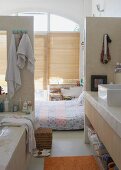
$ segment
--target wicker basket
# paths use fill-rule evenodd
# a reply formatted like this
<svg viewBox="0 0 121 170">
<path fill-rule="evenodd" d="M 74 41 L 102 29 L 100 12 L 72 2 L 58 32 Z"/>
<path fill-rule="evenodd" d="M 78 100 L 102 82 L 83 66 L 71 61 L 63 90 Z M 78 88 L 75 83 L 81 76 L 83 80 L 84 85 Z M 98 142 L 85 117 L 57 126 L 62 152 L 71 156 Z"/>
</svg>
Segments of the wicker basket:
<svg viewBox="0 0 121 170">
<path fill-rule="evenodd" d="M 38 128 L 35 132 L 36 146 L 38 150 L 49 149 L 51 149 L 52 143 L 52 129 L 48 128 Z"/>
</svg>

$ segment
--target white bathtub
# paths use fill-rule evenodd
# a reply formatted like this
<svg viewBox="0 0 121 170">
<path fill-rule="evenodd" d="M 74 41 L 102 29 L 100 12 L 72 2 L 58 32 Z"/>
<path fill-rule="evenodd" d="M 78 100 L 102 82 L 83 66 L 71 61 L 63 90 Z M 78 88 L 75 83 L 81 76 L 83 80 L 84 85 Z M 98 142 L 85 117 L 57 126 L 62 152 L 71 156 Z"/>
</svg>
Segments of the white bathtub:
<svg viewBox="0 0 121 170">
<path fill-rule="evenodd" d="M 27 168 L 27 164 L 29 156 L 27 152 L 26 145 L 26 133 L 24 127 L 9 127 L 8 129 L 7 127 L 5 133 L 1 136 L 0 137 L 0 170 L 26 170 Z"/>
<path fill-rule="evenodd" d="M 25 170 L 27 169 L 27 165 L 29 161 L 30 157 L 29 153 L 27 152 L 26 139 L 26 131 L 24 127 L 7 127 L 1 128 L 0 126 L 0 170 Z M 5 116 L 1 115 L 0 115 L 0 120 Z"/>
</svg>

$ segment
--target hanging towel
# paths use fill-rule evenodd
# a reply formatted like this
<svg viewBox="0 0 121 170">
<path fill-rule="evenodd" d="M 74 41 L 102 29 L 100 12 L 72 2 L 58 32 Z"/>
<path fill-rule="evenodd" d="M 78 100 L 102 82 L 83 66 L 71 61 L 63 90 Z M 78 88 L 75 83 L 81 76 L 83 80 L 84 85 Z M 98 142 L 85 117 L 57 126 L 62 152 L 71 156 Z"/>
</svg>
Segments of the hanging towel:
<svg viewBox="0 0 121 170">
<path fill-rule="evenodd" d="M 104 34 L 103 38 L 103 42 L 101 56 L 101 61 L 103 64 L 107 64 L 110 59 L 111 61 L 110 51 L 109 53 L 109 48 L 108 44 L 111 43 L 112 40 L 110 38 L 108 34 Z"/>
<path fill-rule="evenodd" d="M 7 83 L 8 87 L 8 94 L 10 98 L 12 98 L 17 90 L 21 87 L 21 83 L 20 70 L 17 65 L 17 57 L 16 48 L 15 37 L 13 33 L 12 35 L 10 45 L 8 56 L 8 64 L 6 73 L 6 77 L 5 79 Z"/>
<path fill-rule="evenodd" d="M 23 34 L 23 35 L 19 44 L 17 52 L 17 58 L 18 56 L 17 64 L 20 69 L 23 69 L 25 65 L 26 62 L 27 64 L 27 68 L 30 72 L 34 73 L 34 61 L 35 63 L 34 55 L 30 39 L 28 35 L 29 34 Z"/>
</svg>

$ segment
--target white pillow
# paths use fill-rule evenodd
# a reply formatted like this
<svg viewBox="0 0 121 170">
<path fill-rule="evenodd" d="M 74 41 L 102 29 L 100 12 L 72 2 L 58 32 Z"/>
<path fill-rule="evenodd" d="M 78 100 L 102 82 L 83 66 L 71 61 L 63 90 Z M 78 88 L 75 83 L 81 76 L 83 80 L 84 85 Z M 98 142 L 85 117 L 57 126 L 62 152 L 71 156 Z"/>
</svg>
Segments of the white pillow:
<svg viewBox="0 0 121 170">
<path fill-rule="evenodd" d="M 83 89 L 83 87 L 79 86 L 75 86 L 77 87 L 70 87 L 71 95 L 73 97 L 74 97 L 78 98 L 81 93 Z"/>
<path fill-rule="evenodd" d="M 77 103 L 78 105 L 82 106 L 84 103 L 84 99 L 85 95 L 84 91 L 83 91 L 78 98 Z"/>
<path fill-rule="evenodd" d="M 71 96 L 71 92 L 70 89 L 67 89 L 61 88 L 61 92 L 63 96 Z"/>
<path fill-rule="evenodd" d="M 82 91 L 82 88 L 84 87 L 78 86 L 74 87 L 70 87 L 70 89 L 67 89 L 61 88 L 61 92 L 63 96 L 72 96 L 70 97 L 78 98 Z"/>
</svg>

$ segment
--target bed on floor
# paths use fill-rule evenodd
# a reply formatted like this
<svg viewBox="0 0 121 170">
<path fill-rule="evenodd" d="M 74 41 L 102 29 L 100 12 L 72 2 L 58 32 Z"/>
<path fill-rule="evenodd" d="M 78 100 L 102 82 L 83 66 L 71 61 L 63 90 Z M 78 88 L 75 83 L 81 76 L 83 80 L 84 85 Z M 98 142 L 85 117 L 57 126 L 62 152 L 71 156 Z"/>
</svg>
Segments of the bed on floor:
<svg viewBox="0 0 121 170">
<path fill-rule="evenodd" d="M 83 129 L 84 127 L 84 108 L 83 104 L 84 92 L 82 92 L 80 96 L 78 98 L 71 100 L 52 101 L 37 101 L 35 105 L 35 116 L 41 128 L 51 128 L 54 130 L 74 130 Z"/>
</svg>

